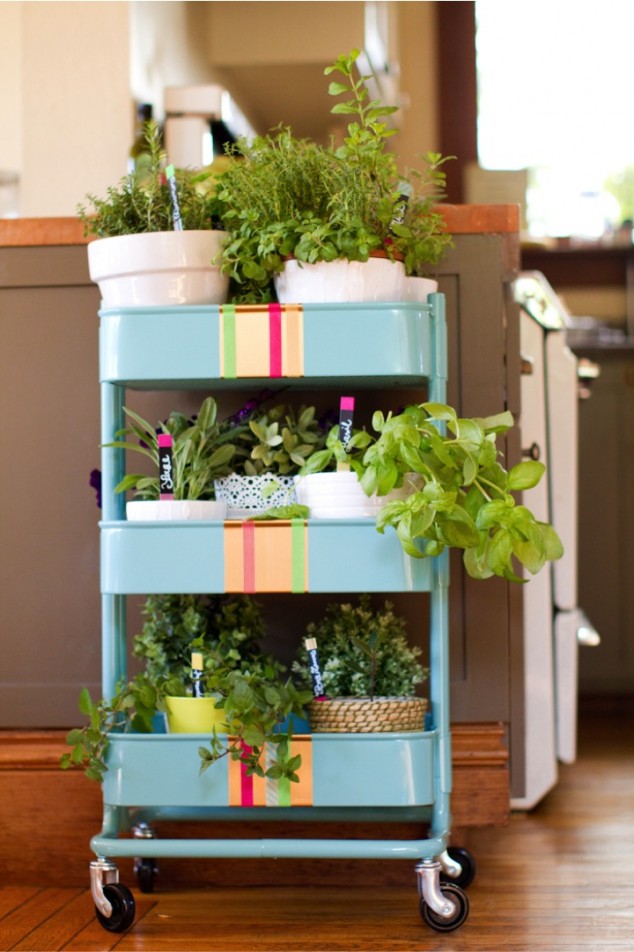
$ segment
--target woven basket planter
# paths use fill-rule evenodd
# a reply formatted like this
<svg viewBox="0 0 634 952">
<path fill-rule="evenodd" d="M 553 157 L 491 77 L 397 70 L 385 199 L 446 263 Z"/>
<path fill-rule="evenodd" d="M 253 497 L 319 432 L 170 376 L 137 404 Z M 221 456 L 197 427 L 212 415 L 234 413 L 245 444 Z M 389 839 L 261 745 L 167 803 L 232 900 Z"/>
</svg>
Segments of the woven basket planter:
<svg viewBox="0 0 634 952">
<path fill-rule="evenodd" d="M 372 699 L 365 697 L 345 697 L 310 702 L 310 718 L 311 730 L 315 733 L 356 733 L 422 731 L 424 727 L 424 718 L 427 707 L 427 698 L 401 698 L 379 697 Z"/>
</svg>

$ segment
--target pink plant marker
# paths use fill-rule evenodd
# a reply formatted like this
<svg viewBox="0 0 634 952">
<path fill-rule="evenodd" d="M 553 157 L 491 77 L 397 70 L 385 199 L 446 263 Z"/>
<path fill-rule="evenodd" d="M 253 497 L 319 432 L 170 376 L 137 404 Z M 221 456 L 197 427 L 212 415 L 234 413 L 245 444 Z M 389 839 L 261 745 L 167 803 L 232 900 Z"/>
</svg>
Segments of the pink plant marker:
<svg viewBox="0 0 634 952">
<path fill-rule="evenodd" d="M 171 434 L 162 433 L 157 436 L 159 459 L 159 500 L 164 501 L 174 499 L 174 483 L 172 449 L 173 443 Z"/>
</svg>

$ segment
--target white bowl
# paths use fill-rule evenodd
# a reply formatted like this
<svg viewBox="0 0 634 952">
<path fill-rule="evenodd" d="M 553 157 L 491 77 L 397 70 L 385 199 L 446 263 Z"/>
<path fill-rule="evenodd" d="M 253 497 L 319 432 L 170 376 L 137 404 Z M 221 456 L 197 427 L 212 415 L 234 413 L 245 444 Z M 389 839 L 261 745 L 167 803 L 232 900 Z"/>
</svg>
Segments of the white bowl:
<svg viewBox="0 0 634 952">
<path fill-rule="evenodd" d="M 365 262 L 341 260 L 303 264 L 293 258 L 285 262 L 282 273 L 275 278 L 275 288 L 280 303 L 398 302 L 404 300 L 405 269 L 403 263 L 385 258 L 371 258 Z"/>
<path fill-rule="evenodd" d="M 317 519 L 345 519 L 375 517 L 386 503 L 405 496 L 412 491 L 412 487 L 402 488 L 384 496 L 367 496 L 360 484 L 356 473 L 352 471 L 336 471 L 338 472 L 318 473 L 296 477 L 295 482 L 298 502 L 310 508 L 310 517 Z"/>
<path fill-rule="evenodd" d="M 438 281 L 428 278 L 413 276 L 409 276 L 405 278 L 405 288 L 406 300 L 416 302 L 426 303 L 429 294 L 438 292 Z"/>
<path fill-rule="evenodd" d="M 99 287 L 104 308 L 209 304 L 221 304 L 227 300 L 229 280 L 212 261 L 218 253 L 226 236 L 225 232 L 210 230 L 195 230 L 136 234 L 98 239 L 87 245 L 90 277 Z"/>
<path fill-rule="evenodd" d="M 226 503 L 215 500 L 138 500 L 127 502 L 126 507 L 126 516 L 129 521 L 183 521 L 224 520 L 226 515 Z"/>
</svg>

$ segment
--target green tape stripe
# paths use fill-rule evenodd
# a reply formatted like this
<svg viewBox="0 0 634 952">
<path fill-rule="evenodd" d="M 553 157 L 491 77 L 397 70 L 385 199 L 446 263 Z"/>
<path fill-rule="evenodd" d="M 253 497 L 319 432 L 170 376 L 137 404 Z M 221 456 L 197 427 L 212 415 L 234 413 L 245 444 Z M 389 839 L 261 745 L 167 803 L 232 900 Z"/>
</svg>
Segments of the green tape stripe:
<svg viewBox="0 0 634 952">
<path fill-rule="evenodd" d="M 305 542 L 306 524 L 304 520 L 293 519 L 291 522 L 291 593 L 302 593 L 306 590 L 305 577 Z"/>
<path fill-rule="evenodd" d="M 278 781 L 278 805 L 281 807 L 291 807 L 291 797 L 290 780 L 285 777 L 280 777 Z"/>
<path fill-rule="evenodd" d="M 226 304 L 222 306 L 223 338 L 224 379 L 235 379 L 237 375 L 236 332 L 236 310 L 235 305 Z"/>
</svg>

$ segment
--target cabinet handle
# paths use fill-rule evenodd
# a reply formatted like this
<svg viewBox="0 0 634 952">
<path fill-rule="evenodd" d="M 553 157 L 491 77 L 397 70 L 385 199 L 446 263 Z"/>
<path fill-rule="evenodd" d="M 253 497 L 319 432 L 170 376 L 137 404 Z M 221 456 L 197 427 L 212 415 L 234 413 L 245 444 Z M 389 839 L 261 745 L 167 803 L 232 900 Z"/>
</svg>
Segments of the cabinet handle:
<svg viewBox="0 0 634 952">
<path fill-rule="evenodd" d="M 522 456 L 530 459 L 535 461 L 539 461 L 541 455 L 541 451 L 539 445 L 535 442 L 533 442 L 530 447 L 522 450 Z"/>
</svg>

